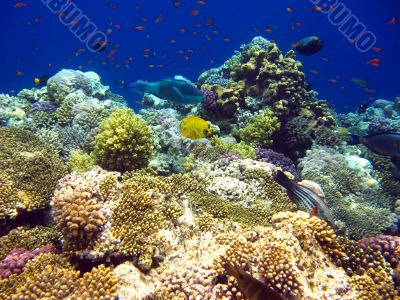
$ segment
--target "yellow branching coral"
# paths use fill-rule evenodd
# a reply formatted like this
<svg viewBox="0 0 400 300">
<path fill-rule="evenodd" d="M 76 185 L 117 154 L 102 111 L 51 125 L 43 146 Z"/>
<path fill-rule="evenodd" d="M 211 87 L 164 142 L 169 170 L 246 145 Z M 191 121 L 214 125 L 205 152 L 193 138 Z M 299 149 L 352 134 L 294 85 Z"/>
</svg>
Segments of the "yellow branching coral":
<svg viewBox="0 0 400 300">
<path fill-rule="evenodd" d="M 100 126 L 100 133 L 95 137 L 93 155 L 98 163 L 104 168 L 108 170 L 123 172 L 145 167 L 153 153 L 153 138 L 151 128 L 141 119 L 135 115 L 130 109 L 125 108 L 114 111 Z"/>
<path fill-rule="evenodd" d="M 102 200 L 101 194 L 95 182 L 90 180 L 89 175 L 75 174 L 74 173 L 65 177 L 61 180 L 57 189 L 55 190 L 53 199 L 51 203 L 53 210 L 54 217 L 58 227 L 62 233 L 65 240 L 65 247 L 72 249 L 81 249 L 92 246 L 95 241 L 96 235 L 102 230 L 102 226 L 107 222 L 106 218 L 101 210 L 102 206 L 101 204 Z"/>
<path fill-rule="evenodd" d="M 152 253 L 152 247 L 154 235 L 161 226 L 165 219 L 159 205 L 159 195 L 153 194 L 132 180 L 126 180 L 121 187 L 120 197 L 113 213 L 112 230 L 116 236 L 120 238 L 122 243 L 121 250 L 123 253 L 138 256 L 147 253 Z"/>
<path fill-rule="evenodd" d="M 114 299 L 117 295 L 118 280 L 113 274 L 111 269 L 101 265 L 97 268 L 93 268 L 91 272 L 85 273 L 82 278 L 79 271 L 75 271 L 70 265 L 50 256 L 46 257 L 42 255 L 27 266 L 27 271 L 19 275 L 26 280 L 21 284 L 19 284 L 15 292 L 12 296 L 12 300 L 63 299 Z"/>
</svg>

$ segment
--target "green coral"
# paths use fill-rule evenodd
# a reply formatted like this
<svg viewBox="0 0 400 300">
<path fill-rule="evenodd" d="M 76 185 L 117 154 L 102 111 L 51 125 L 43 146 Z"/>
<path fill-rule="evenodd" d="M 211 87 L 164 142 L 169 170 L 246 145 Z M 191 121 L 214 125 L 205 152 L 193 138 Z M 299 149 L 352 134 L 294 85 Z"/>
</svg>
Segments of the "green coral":
<svg viewBox="0 0 400 300">
<path fill-rule="evenodd" d="M 65 126 L 71 124 L 72 120 L 74 119 L 75 115 L 73 108 L 76 104 L 81 102 L 87 98 L 84 94 L 83 92 L 76 92 L 71 94 L 66 97 L 65 98 L 59 107 L 54 113 L 55 118 L 60 126 Z"/>
<path fill-rule="evenodd" d="M 153 153 L 153 138 L 151 128 L 141 119 L 134 114 L 130 109 L 125 108 L 114 111 L 100 126 L 100 133 L 95 137 L 93 154 L 97 163 L 107 170 L 111 170 L 123 172 L 145 167 Z"/>
<path fill-rule="evenodd" d="M 215 136 L 211 138 L 211 145 L 215 147 L 217 147 L 226 152 L 232 152 L 244 158 L 256 159 L 255 150 L 254 148 L 248 145 L 242 141 L 242 142 L 234 144 L 224 142 L 221 138 Z"/>
<path fill-rule="evenodd" d="M 80 150 L 75 150 L 70 154 L 69 159 L 67 166 L 69 171 L 84 172 L 88 171 L 90 169 L 94 166 L 94 159 L 88 154 Z"/>
<path fill-rule="evenodd" d="M 261 146 L 270 146 L 272 143 L 272 136 L 276 131 L 280 129 L 280 124 L 279 120 L 275 115 L 273 111 L 266 107 L 262 112 L 253 116 L 248 123 L 244 128 L 240 130 L 240 138 L 246 143 L 254 147 Z"/>
<path fill-rule="evenodd" d="M 59 179 L 65 174 L 66 170 L 60 157 L 54 152 L 53 148 L 49 146 L 30 132 L 25 130 L 14 128 L 0 128 L 0 161 L 2 162 L 0 166 L 0 173 L 3 179 L 12 183 L 13 193 L 9 199 L 13 202 L 12 206 L 20 212 L 24 210 L 30 211 L 47 207 L 54 189 Z"/>
</svg>

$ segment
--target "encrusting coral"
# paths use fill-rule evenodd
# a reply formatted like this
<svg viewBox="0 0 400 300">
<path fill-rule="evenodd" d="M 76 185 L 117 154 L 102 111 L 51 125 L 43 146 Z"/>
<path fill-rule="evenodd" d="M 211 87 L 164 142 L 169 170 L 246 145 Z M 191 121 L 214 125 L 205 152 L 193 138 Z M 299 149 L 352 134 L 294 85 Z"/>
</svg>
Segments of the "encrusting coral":
<svg viewBox="0 0 400 300">
<path fill-rule="evenodd" d="M 97 163 L 108 170 L 123 172 L 145 167 L 153 153 L 153 140 L 151 128 L 141 119 L 132 112 L 132 110 L 126 108 L 116 110 L 106 120 L 101 123 L 99 134 L 95 137 L 93 155 Z"/>
</svg>

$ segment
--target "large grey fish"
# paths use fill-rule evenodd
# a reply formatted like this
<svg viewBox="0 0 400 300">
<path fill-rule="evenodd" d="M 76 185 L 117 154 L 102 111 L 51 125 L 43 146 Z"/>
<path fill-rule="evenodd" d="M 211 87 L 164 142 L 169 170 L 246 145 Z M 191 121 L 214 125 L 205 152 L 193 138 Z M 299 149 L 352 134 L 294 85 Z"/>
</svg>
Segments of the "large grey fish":
<svg viewBox="0 0 400 300">
<path fill-rule="evenodd" d="M 285 300 L 285 298 L 271 288 L 267 286 L 263 283 L 257 279 L 253 277 L 247 273 L 242 269 L 234 266 L 229 262 L 225 262 L 224 267 L 227 273 L 232 276 L 237 280 L 240 290 L 248 299 L 253 300 Z"/>
<path fill-rule="evenodd" d="M 334 219 L 332 214 L 323 199 L 310 189 L 295 182 L 291 180 L 281 171 L 277 171 L 277 174 L 274 179 L 279 184 L 284 187 L 287 191 L 288 196 L 294 201 L 301 210 L 309 212 L 314 212 L 316 208 L 318 216 L 319 216 L 327 221 L 333 225 L 334 223 Z"/>
<path fill-rule="evenodd" d="M 400 170 L 400 135 L 395 133 L 378 133 L 376 134 L 368 135 L 363 137 L 353 134 L 346 134 L 351 138 L 351 142 L 348 142 L 349 145 L 353 145 L 362 144 L 364 145 L 373 152 L 380 155 L 387 156 L 391 157 L 393 164 Z"/>
<path fill-rule="evenodd" d="M 312 55 L 318 52 L 323 48 L 324 44 L 321 38 L 317 36 L 311 36 L 302 39 L 295 43 L 292 47 L 301 54 L 306 55 Z"/>
<path fill-rule="evenodd" d="M 181 104 L 193 104 L 200 103 L 204 98 L 204 94 L 194 85 L 184 80 L 174 79 L 165 79 L 157 82 L 147 82 L 140 80 L 130 85 L 137 93 L 142 95 L 145 93 L 149 93 L 154 95 L 160 98 L 175 102 Z"/>
</svg>

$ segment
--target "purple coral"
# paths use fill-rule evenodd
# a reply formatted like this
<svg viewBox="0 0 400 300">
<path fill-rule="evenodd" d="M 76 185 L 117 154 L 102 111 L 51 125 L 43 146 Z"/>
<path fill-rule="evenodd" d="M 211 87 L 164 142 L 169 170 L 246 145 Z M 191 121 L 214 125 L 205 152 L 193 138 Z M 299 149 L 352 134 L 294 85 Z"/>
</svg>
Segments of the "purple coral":
<svg viewBox="0 0 400 300">
<path fill-rule="evenodd" d="M 397 268 L 400 261 L 396 250 L 400 245 L 400 237 L 396 236 L 386 235 L 379 235 L 374 237 L 364 238 L 358 241 L 358 244 L 364 249 L 368 247 L 372 248 L 373 250 L 382 254 L 387 262 L 391 264 L 392 268 Z"/>
<path fill-rule="evenodd" d="M 203 103 L 205 110 L 212 112 L 215 112 L 217 109 L 217 104 L 215 92 L 214 92 L 210 90 L 202 90 L 203 93 L 205 97 Z"/>
<path fill-rule="evenodd" d="M 53 113 L 57 108 L 57 106 L 54 102 L 50 101 L 38 101 L 40 102 L 33 103 L 31 106 L 31 110 L 34 111 L 41 111 L 49 113 Z"/>
<path fill-rule="evenodd" d="M 375 119 L 370 122 L 368 128 L 369 134 L 373 134 L 387 132 L 393 132 L 394 130 L 393 124 L 392 124 L 390 119 L 384 118 L 378 118 L 380 119 Z"/>
<path fill-rule="evenodd" d="M 37 256 L 44 253 L 54 253 L 55 251 L 54 247 L 50 245 L 46 245 L 31 251 L 27 250 L 24 248 L 17 248 L 11 251 L 9 255 L 4 259 L 3 263 L 0 264 L 0 279 L 7 278 L 13 274 L 18 274 L 22 273 L 24 269 L 27 262 Z"/>
<path fill-rule="evenodd" d="M 284 154 L 273 151 L 275 150 L 264 148 L 259 148 L 261 147 L 257 148 L 256 149 L 256 156 L 258 160 L 269 163 L 281 168 L 285 171 L 289 172 L 294 175 L 295 179 L 299 181 L 300 177 L 292 160 L 284 155 Z"/>
</svg>

